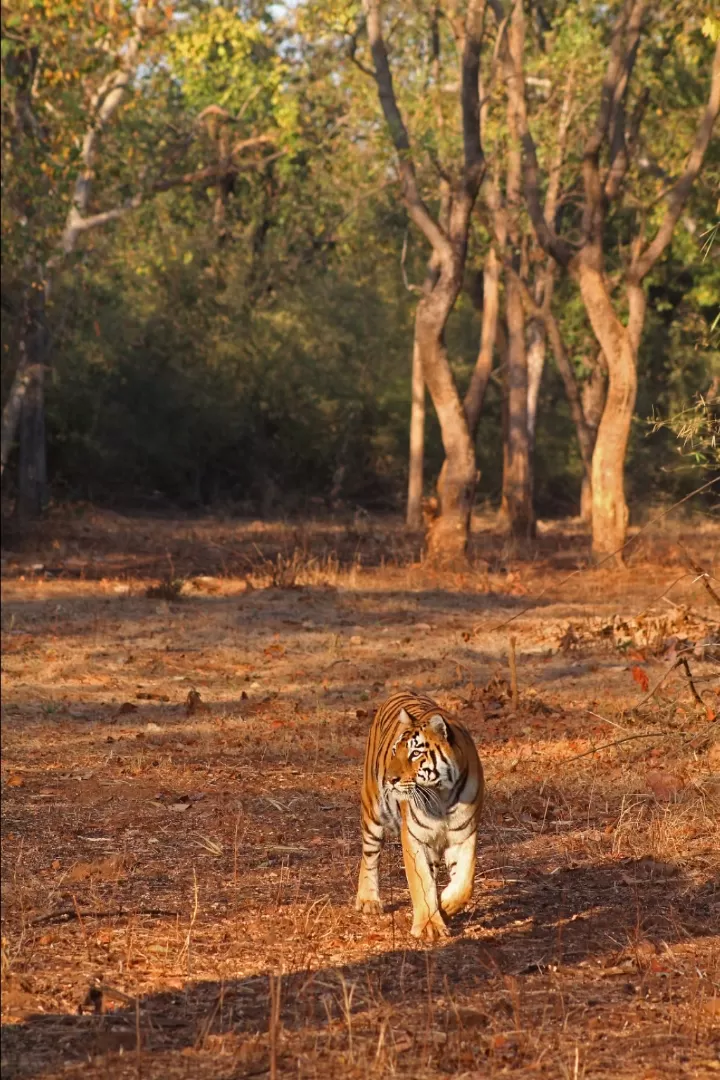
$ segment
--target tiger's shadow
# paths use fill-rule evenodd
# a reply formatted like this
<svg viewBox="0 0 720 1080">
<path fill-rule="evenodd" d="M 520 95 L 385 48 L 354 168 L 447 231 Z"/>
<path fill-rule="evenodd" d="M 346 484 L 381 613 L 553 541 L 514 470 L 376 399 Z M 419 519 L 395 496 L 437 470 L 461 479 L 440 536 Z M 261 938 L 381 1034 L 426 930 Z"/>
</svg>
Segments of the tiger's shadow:
<svg viewBox="0 0 720 1080">
<path fill-rule="evenodd" d="M 315 968 L 307 966 L 283 977 L 280 1021 L 289 1038 L 310 1031 L 325 1037 L 348 1010 L 344 989 L 354 987 L 349 1011 L 360 1020 L 370 1017 L 377 1005 L 423 1004 L 433 989 L 468 999 L 512 978 L 542 980 L 562 968 L 566 978 L 577 983 L 638 949 L 671 950 L 673 945 L 714 935 L 720 922 L 720 878 L 695 887 L 675 865 L 645 859 L 627 859 L 620 862 L 585 864 L 548 872 L 530 867 L 523 879 L 509 879 L 498 887 L 477 888 L 472 908 L 452 920 L 452 937 L 432 946 L 418 945 L 407 933 L 406 902 L 393 897 L 377 921 L 357 915 L 359 925 L 386 933 L 388 949 L 356 961 Z M 138 1020 L 142 1031 L 143 1053 L 149 1056 L 192 1048 L 214 1033 L 229 1032 L 252 1039 L 268 1030 L 270 1007 L 270 972 L 224 982 L 208 980 L 189 983 L 184 989 L 148 994 L 135 1005 L 122 1004 L 101 1015 L 37 1014 L 3 1028 L 3 1077 L 40 1077 L 46 1069 L 83 1061 L 94 1054 L 113 1055 L 134 1047 Z"/>
</svg>

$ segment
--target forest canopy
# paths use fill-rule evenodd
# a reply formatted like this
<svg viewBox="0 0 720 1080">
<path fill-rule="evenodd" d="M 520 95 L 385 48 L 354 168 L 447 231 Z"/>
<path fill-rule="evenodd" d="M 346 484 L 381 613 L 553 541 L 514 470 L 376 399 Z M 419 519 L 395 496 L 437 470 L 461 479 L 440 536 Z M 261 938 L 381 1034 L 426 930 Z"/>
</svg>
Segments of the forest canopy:
<svg viewBox="0 0 720 1080">
<path fill-rule="evenodd" d="M 200 508 L 224 502 L 253 515 L 328 508 L 405 509 L 412 372 L 429 387 L 421 489 L 429 496 L 438 482 L 440 518 L 484 499 L 503 507 L 514 535 L 532 535 L 535 517 L 579 512 L 583 480 L 596 550 L 611 549 L 625 527 L 621 505 L 681 497 L 707 479 L 715 464 L 720 386 L 720 270 L 717 243 L 720 142 L 712 131 L 720 97 L 719 24 L 710 2 L 453 3 L 316 0 L 291 5 L 205 2 L 80 4 L 72 0 L 11 0 L 2 13 L 2 321 L 3 487 L 27 515 L 41 511 L 50 497 L 126 505 Z M 614 433 L 626 492 L 603 490 L 615 467 L 596 438 L 616 411 L 613 394 L 630 402 L 626 434 Z"/>
</svg>

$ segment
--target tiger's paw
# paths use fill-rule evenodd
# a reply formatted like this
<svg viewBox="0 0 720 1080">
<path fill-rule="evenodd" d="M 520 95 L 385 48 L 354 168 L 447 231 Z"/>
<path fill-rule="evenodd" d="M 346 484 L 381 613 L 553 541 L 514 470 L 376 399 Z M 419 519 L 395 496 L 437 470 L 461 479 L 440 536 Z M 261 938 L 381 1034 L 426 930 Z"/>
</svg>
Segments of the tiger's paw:
<svg viewBox="0 0 720 1080">
<path fill-rule="evenodd" d="M 355 904 L 356 910 L 365 914 L 378 915 L 383 913 L 383 905 L 381 901 L 377 899 L 363 898 L 357 897 Z"/>
<path fill-rule="evenodd" d="M 450 931 L 440 915 L 422 921 L 414 922 L 410 932 L 416 939 L 433 942 L 450 936 Z"/>
<path fill-rule="evenodd" d="M 464 910 L 467 906 L 471 898 L 471 894 L 465 894 L 457 895 L 446 897 L 445 895 L 441 896 L 441 909 L 443 914 L 446 918 L 454 915 Z"/>
</svg>

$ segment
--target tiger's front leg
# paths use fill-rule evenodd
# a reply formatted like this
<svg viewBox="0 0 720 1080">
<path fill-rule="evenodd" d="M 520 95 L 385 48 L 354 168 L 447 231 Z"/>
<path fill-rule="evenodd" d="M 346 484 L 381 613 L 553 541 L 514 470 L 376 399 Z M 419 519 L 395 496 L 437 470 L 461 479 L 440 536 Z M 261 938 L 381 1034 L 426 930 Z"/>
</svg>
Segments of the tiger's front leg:
<svg viewBox="0 0 720 1080">
<path fill-rule="evenodd" d="M 408 816 L 406 806 L 403 807 L 401 835 L 404 863 L 413 909 L 413 919 L 411 933 L 414 937 L 432 941 L 450 935 L 439 907 L 434 869 L 429 852 L 413 833 L 407 821 Z"/>
<path fill-rule="evenodd" d="M 450 916 L 462 910 L 470 900 L 473 891 L 477 838 L 477 832 L 473 831 L 462 843 L 449 846 L 444 853 L 444 859 L 450 875 L 450 881 L 441 894 L 441 906 L 444 916 Z"/>
<path fill-rule="evenodd" d="M 384 828 L 376 818 L 369 814 L 363 805 L 362 816 L 362 855 L 355 906 L 358 911 L 370 914 L 380 914 L 384 910 L 379 894 L 379 881 L 378 866 L 384 834 Z"/>
</svg>

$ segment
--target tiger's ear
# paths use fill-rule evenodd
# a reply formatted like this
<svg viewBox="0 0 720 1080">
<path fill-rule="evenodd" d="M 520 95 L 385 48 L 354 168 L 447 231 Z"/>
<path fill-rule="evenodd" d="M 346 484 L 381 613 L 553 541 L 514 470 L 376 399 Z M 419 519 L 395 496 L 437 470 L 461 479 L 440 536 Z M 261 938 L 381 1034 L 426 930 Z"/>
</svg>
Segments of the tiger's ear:
<svg viewBox="0 0 720 1080">
<path fill-rule="evenodd" d="M 413 720 L 403 707 L 398 714 L 398 723 L 400 727 L 405 728 L 409 728 L 413 726 Z"/>
<path fill-rule="evenodd" d="M 435 714 L 429 720 L 428 725 L 432 731 L 446 741 L 450 742 L 448 725 L 441 715 Z"/>
</svg>

